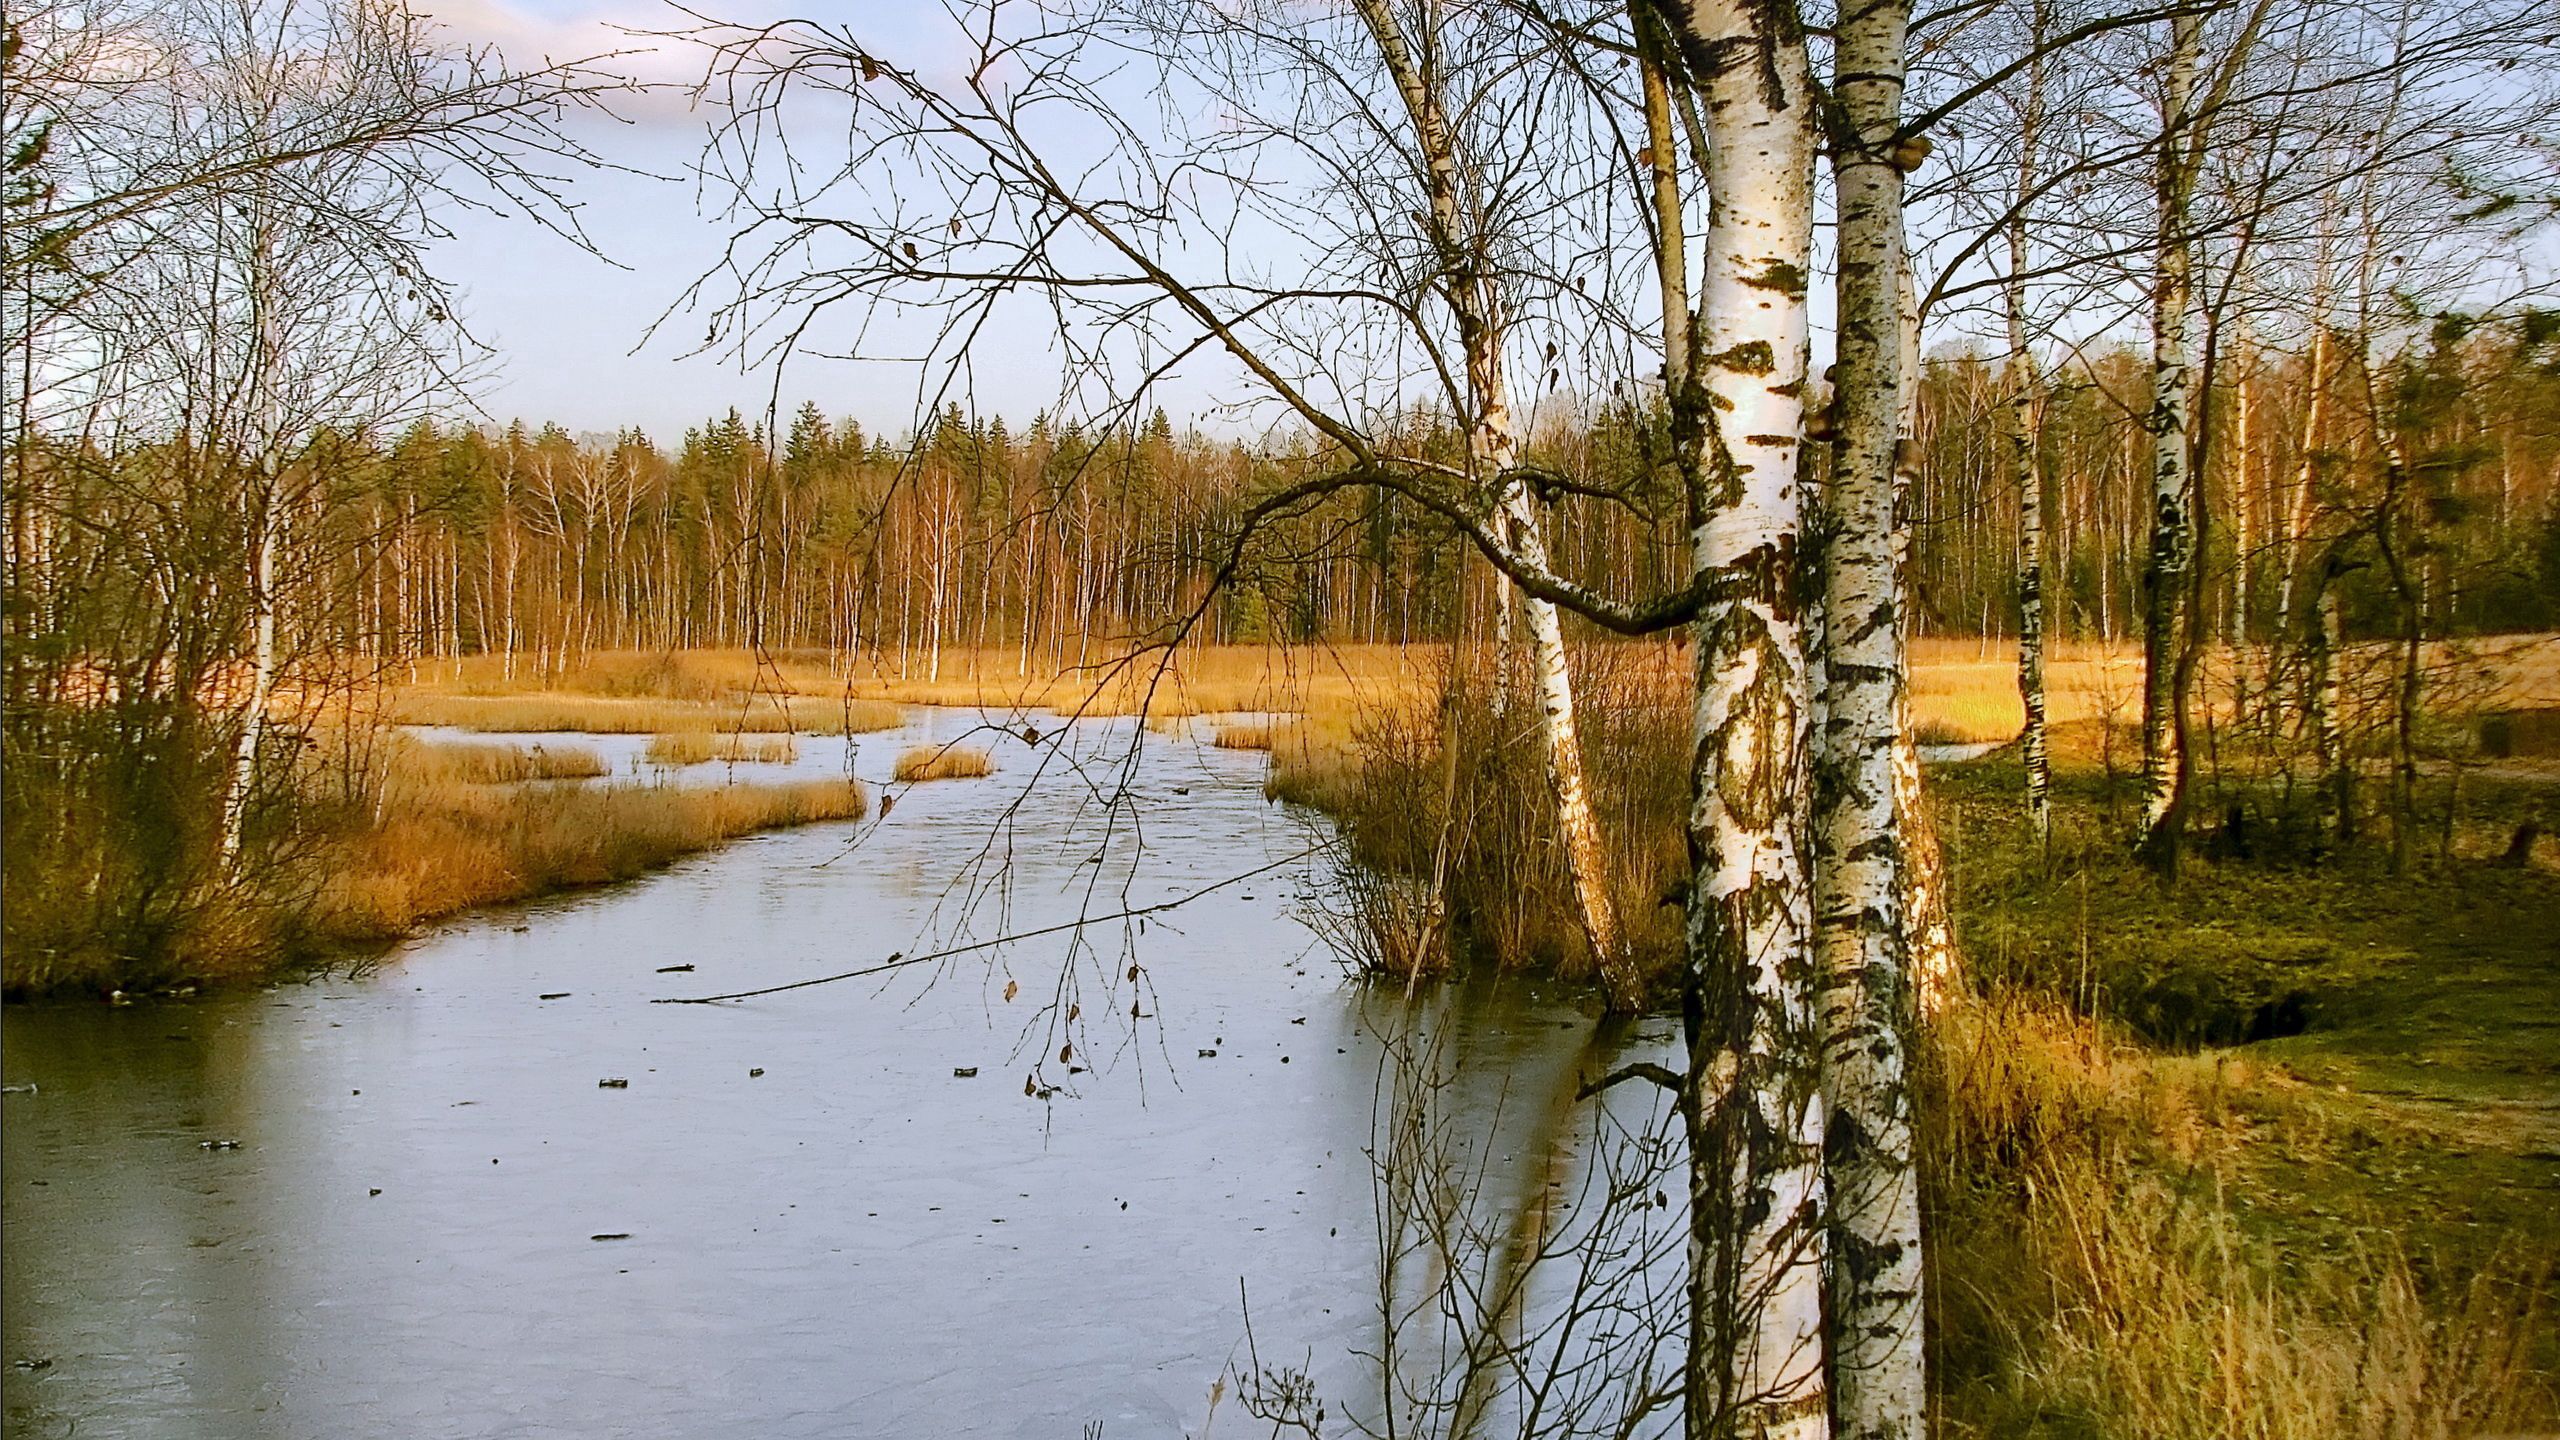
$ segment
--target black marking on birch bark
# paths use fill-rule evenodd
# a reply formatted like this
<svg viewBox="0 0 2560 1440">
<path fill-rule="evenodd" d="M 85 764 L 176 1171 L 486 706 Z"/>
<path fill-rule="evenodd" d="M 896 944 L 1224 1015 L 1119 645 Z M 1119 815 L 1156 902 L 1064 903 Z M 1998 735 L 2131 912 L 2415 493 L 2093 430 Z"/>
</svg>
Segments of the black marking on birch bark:
<svg viewBox="0 0 2560 1440">
<path fill-rule="evenodd" d="M 1739 283 L 1754 288 L 1771 290 L 1793 299 L 1801 299 L 1806 295 L 1808 287 L 1806 272 L 1801 268 L 1785 261 L 1772 261 L 1757 277 L 1743 277 Z"/>
<path fill-rule="evenodd" d="M 1899 845 L 1894 835 L 1889 830 L 1872 837 L 1849 849 L 1842 858 L 1850 860 L 1866 859 L 1881 856 L 1890 857 L 1899 853 Z M 1884 929 L 1883 917 L 1870 908 L 1860 912 L 1860 929 L 1870 931 Z"/>
<path fill-rule="evenodd" d="M 1775 349 L 1768 341 L 1752 340 L 1738 344 L 1705 357 L 1709 364 L 1734 373 L 1767 376 L 1775 371 Z"/>
</svg>

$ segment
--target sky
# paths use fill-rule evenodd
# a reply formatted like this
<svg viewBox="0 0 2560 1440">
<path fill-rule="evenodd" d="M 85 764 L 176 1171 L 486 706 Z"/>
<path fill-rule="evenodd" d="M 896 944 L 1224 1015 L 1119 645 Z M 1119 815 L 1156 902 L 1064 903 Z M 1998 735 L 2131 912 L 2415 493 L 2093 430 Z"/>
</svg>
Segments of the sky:
<svg viewBox="0 0 2560 1440">
<path fill-rule="evenodd" d="M 999 316 L 969 349 L 965 394 L 930 390 L 947 376 L 907 358 L 927 348 L 926 321 L 879 320 L 857 336 L 843 323 L 819 334 L 820 347 L 859 354 L 861 359 L 800 355 L 786 369 L 743 367 L 734 353 L 699 353 L 713 310 L 729 294 L 715 278 L 697 304 L 686 293 L 720 263 L 731 228 L 714 212 L 719 193 L 692 180 L 717 115 L 688 101 L 685 85 L 701 78 L 702 50 L 651 35 L 696 23 L 668 0 L 420 0 L 457 43 L 495 46 L 518 65 L 626 51 L 609 64 L 660 89 L 616 103 L 617 116 L 573 118 L 570 133 L 616 168 L 578 171 L 568 192 L 598 255 L 519 217 L 451 210 L 432 262 L 461 295 L 462 318 L 491 354 L 490 372 L 475 397 L 490 421 L 557 422 L 575 434 L 639 427 L 664 444 L 733 406 L 750 417 L 788 415 L 811 400 L 830 416 L 851 416 L 874 434 L 901 435 L 945 398 L 1018 424 L 1057 404 L 1062 368 L 1053 318 L 1027 297 Z M 688 0 L 724 22 L 751 24 L 797 16 L 853 30 L 868 48 L 922 74 L 960 70 L 969 52 L 942 0 Z M 1184 424 L 1250 436 L 1268 422 L 1229 404 L 1253 393 L 1224 362 L 1203 357 L 1156 386 L 1149 398 Z M 1288 238 L 1247 216 L 1235 232 L 1191 237 L 1192 258 L 1214 269 L 1226 255 L 1285 256 Z M 1182 93 L 1117 94 L 1125 122 L 1144 132 L 1146 107 L 1187 108 Z M 1828 286 L 1816 284 L 1810 304 L 1817 371 L 1828 356 Z M 2134 313 L 2096 306 L 2084 320 L 2112 331 Z M 1076 135 L 1042 135 L 1044 154 L 1074 156 Z M 931 186 L 884 203 L 932 205 Z M 2547 274 L 2555 242 L 2545 240 L 2531 269 Z M 823 143 L 819 125 L 797 142 Z"/>
<path fill-rule="evenodd" d="M 580 172 L 570 193 L 600 257 L 521 219 L 455 211 L 444 218 L 455 234 L 434 255 L 442 277 L 460 289 L 462 319 L 491 353 L 491 373 L 476 395 L 489 420 L 556 421 L 575 434 L 640 427 L 664 444 L 733 406 L 750 416 L 787 415 L 811 400 L 830 416 L 851 416 L 873 433 L 903 434 L 946 397 L 1019 426 L 1044 409 L 1056 410 L 1065 361 L 1046 302 L 1023 296 L 969 347 L 965 394 L 945 397 L 945 371 L 902 359 L 926 348 L 928 321 L 877 320 L 856 340 L 846 323 L 824 338 L 864 359 L 797 357 L 779 375 L 771 365 L 743 369 L 735 355 L 698 353 L 723 292 L 716 281 L 692 304 L 686 289 L 719 265 L 730 226 L 715 212 L 717 189 L 699 191 L 691 179 L 717 116 L 686 101 L 682 87 L 700 78 L 703 51 L 634 32 L 675 30 L 692 22 L 664 0 L 424 0 L 455 41 L 493 44 L 519 64 L 630 49 L 614 66 L 665 89 L 618 106 L 618 120 L 576 119 L 571 134 L 619 169 Z M 724 21 L 747 24 L 798 16 L 851 29 L 868 48 L 924 75 L 959 70 L 970 53 L 939 0 L 694 0 Z M 1266 434 L 1277 413 L 1223 356 L 1208 351 L 1153 385 L 1147 398 L 1181 424 L 1248 438 Z M 1186 263 L 1213 274 L 1234 254 L 1269 261 L 1299 242 L 1249 213 L 1231 231 L 1184 241 Z M 1143 133 L 1151 106 L 1212 116 L 1205 94 L 1143 87 L 1154 71 L 1142 59 L 1114 81 L 1121 118 Z M 1096 152 L 1073 129 L 1040 136 L 1043 152 L 1066 169 Z M 1376 403 L 1376 387 L 1356 385 L 1355 403 Z M 1289 161 L 1255 158 L 1256 169 L 1285 170 Z M 823 143 L 820 125 L 797 143 Z M 934 203 L 928 186 L 915 204 Z"/>
<path fill-rule="evenodd" d="M 455 233 L 435 257 L 444 277 L 463 291 L 462 316 L 494 362 L 475 399 L 491 421 L 558 422 L 574 435 L 639 427 L 664 444 L 733 405 L 749 417 L 788 416 L 806 401 L 886 435 L 904 435 L 924 411 L 941 408 L 943 373 L 897 357 L 922 349 L 926 332 L 888 321 L 854 339 L 839 327 L 836 348 L 870 357 L 861 360 L 800 356 L 787 367 L 742 368 L 735 355 L 698 353 L 721 292 L 716 281 L 696 304 L 685 292 L 719 263 L 730 229 L 692 179 L 716 115 L 687 101 L 682 89 L 701 77 L 702 51 L 647 35 L 692 23 L 667 0 L 433 0 L 424 7 L 460 42 L 494 44 L 518 63 L 627 50 L 613 66 L 663 89 L 617 106 L 618 120 L 578 119 L 571 133 L 619 169 L 581 171 L 570 191 L 598 256 L 519 218 L 460 212 L 445 217 Z M 849 28 L 876 52 L 930 75 L 938 59 L 956 71 L 966 51 L 941 0 L 690 0 L 724 21 L 748 24 L 799 16 Z M 1003 316 L 970 349 L 964 409 L 1021 423 L 1056 403 L 1063 364 L 1051 315 L 1027 300 Z M 1239 411 L 1233 402 L 1261 396 L 1221 360 L 1202 357 L 1155 386 L 1150 396 L 1181 424 L 1248 438 L 1263 432 L 1272 411 Z M 1247 215 L 1235 232 L 1194 242 L 1268 258 L 1292 242 Z M 1811 299 L 1817 369 L 1828 357 L 1829 289 L 1818 285 Z M 1151 95 L 1125 108 L 1186 103 L 1180 96 Z"/>
<path fill-rule="evenodd" d="M 491 354 L 492 370 L 475 397 L 492 420 L 556 421 L 573 433 L 614 431 L 636 425 L 664 442 L 733 406 L 754 418 L 775 404 L 785 416 L 812 399 L 831 416 L 852 415 L 870 429 L 899 433 L 916 413 L 914 367 L 803 359 L 781 374 L 694 351 L 707 329 L 707 313 L 685 307 L 685 289 L 719 262 L 728 228 L 700 203 L 689 173 L 702 153 L 710 117 L 671 90 L 616 104 L 617 119 L 573 119 L 571 134 L 620 169 L 578 170 L 567 193 L 597 254 L 520 217 L 454 209 L 442 217 L 453 236 L 438 245 L 433 261 L 462 294 L 462 318 Z M 671 5 L 634 0 L 600 6 L 573 0 L 433 0 L 424 6 L 460 44 L 495 44 L 516 65 L 633 50 L 610 64 L 640 79 L 675 87 L 698 76 L 700 61 L 682 45 L 628 32 L 672 29 L 689 22 Z M 771 0 L 732 0 L 719 17 L 750 23 L 798 13 L 880 29 L 884 46 L 922 36 L 923 8 L 889 0 L 825 0 L 813 9 L 788 10 Z M 1039 406 L 1033 377 L 1054 378 L 1053 364 L 1026 371 L 1017 392 L 993 395 L 993 410 L 1027 414 Z M 1025 336 L 1006 353 L 1036 349 L 1037 336 Z"/>
</svg>

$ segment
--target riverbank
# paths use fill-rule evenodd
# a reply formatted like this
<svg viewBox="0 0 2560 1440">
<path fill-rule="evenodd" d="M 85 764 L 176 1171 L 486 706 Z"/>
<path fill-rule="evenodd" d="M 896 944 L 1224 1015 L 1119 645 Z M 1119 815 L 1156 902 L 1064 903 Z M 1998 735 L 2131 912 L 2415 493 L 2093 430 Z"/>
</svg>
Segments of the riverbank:
<svg viewBox="0 0 2560 1440">
<path fill-rule="evenodd" d="M 857 782 L 840 780 L 688 787 L 665 783 L 576 784 L 533 782 L 494 785 L 458 782 L 438 773 L 434 758 L 439 746 L 413 745 L 408 759 L 394 758 L 369 823 L 348 829 L 329 858 L 309 923 L 312 938 L 333 945 L 398 939 L 426 923 L 479 907 L 523 901 L 565 890 L 626 880 L 747 833 L 832 820 L 859 819 L 870 809 L 868 791 Z"/>
<path fill-rule="evenodd" d="M 1944 1433 L 1969 1436 L 2462 1435 L 2534 1430 L 2560 1421 L 2560 1294 L 2551 1263 L 2560 1239 L 2560 856 L 2548 840 L 2512 858 L 2519 827 L 2560 830 L 2560 767 L 2479 766 L 2455 788 L 2434 777 L 2424 800 L 2429 841 L 2395 874 L 2387 843 L 2317 856 L 2265 818 L 2210 816 L 2176 883 L 2164 885 L 2132 860 L 2136 743 L 2090 719 L 2057 729 L 2054 844 L 2032 843 L 2015 747 L 1927 772 L 1970 985 L 1922 1037 L 1923 1179 L 1933 1243 L 1931 1309 Z M 1535 745 L 1510 737 L 1473 700 L 1461 705 L 1458 769 L 1444 770 L 1433 712 L 1373 712 L 1351 724 L 1319 717 L 1273 734 L 1269 792 L 1339 816 L 1359 863 L 1344 887 L 1344 925 L 1379 971 L 1444 959 L 1417 953 L 1423 877 L 1445 864 L 1453 953 L 1492 967 L 1573 973 L 1588 968 L 1549 831 Z M 1686 714 L 1605 676 L 1584 716 L 1603 834 L 1644 991 L 1624 1003 L 1658 1009 L 1677 988 L 1680 787 Z"/>
<path fill-rule="evenodd" d="M 176 1440 L 382 1435 L 923 1436 L 1168 1436 L 1198 1429 L 1208 1393 L 1244 1344 L 1243 1286 L 1265 1352 L 1312 1353 L 1328 1396 L 1374 1391 L 1362 1353 L 1377 1309 L 1370 1120 L 1389 1033 L 1410 1013 L 1474 1038 L 1482 1059 L 1443 1097 L 1453 1129 L 1493 1146 L 1487 1204 L 1543 1182 L 1516 1096 L 1564 1084 L 1591 1028 L 1572 994 L 1508 982 L 1461 1011 L 1348 986 L 1296 917 L 1314 836 L 1259 795 L 1260 757 L 1146 737 L 1125 718 L 997 748 L 997 776 L 896 787 L 889 777 L 904 748 L 991 743 L 968 712 L 930 710 L 849 758 L 886 823 L 808 825 L 737 840 L 637 880 L 439 923 L 361 970 L 171 1002 L 7 1006 L 6 1225 L 0 1431 Z M 1187 895 L 1251 872 L 1144 926 L 1113 920 L 876 976 L 715 1007 L 652 1001 L 771 986 Z M 843 775 L 848 746 L 803 738 L 799 763 L 758 772 L 773 778 Z M 1148 822 L 1089 802 L 1098 775 L 1126 779 Z M 600 737 L 593 748 L 626 775 L 643 745 Z M 678 785 L 718 786 L 727 766 L 678 771 Z"/>
<path fill-rule="evenodd" d="M 523 654 L 420 660 L 411 679 L 389 691 L 389 715 L 400 722 L 492 730 L 628 733 L 651 730 L 866 731 L 895 727 L 899 704 L 1101 716 L 1289 713 L 1336 720 L 1429 697 L 1448 663 L 1445 644 L 1408 645 L 1223 645 L 1131 652 L 1098 643 L 1083 657 L 1004 647 L 838 653 L 798 650 L 595 651 L 566 660 Z M 1915 648 L 1913 691 L 1916 722 L 1929 740 L 1953 743 L 2010 738 L 2022 723 L 2012 660 L 2004 648 L 1969 639 L 1922 640 Z M 2138 694 L 2140 651 L 2123 645 L 2055 644 L 2048 668 L 2057 724 L 2121 712 Z M 1689 660 L 1675 639 L 1586 646 L 1577 661 L 1604 655 L 1611 672 L 1645 689 L 1688 683 Z"/>
<path fill-rule="evenodd" d="M 629 879 L 748 833 L 866 815 L 869 792 L 848 780 L 691 786 L 608 781 L 598 756 L 572 747 L 425 744 L 394 735 L 372 748 L 360 767 L 331 786 L 316 774 L 308 783 L 323 792 L 308 809 L 307 829 L 262 876 L 184 912 L 184 923 L 147 956 L 108 948 L 70 916 L 16 915 L 0 987 L 12 999 L 55 993 L 103 994 L 247 983 L 410 934 L 421 926 L 469 910 Z M 11 903 L 40 910 L 47 896 L 13 894 Z"/>
</svg>

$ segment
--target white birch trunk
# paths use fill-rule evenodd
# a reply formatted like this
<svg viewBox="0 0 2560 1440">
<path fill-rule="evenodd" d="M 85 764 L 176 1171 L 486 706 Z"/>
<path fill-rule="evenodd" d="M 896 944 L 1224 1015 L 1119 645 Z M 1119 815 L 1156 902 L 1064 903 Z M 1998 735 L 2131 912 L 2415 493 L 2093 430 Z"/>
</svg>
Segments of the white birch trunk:
<svg viewBox="0 0 2560 1440">
<path fill-rule="evenodd" d="M 254 793 L 259 753 L 273 692 L 277 653 L 273 579 L 279 551 L 274 513 L 273 472 L 263 461 L 258 469 L 266 493 L 255 500 L 257 536 L 246 576 L 252 628 L 249 682 L 235 744 L 232 773 L 225 799 L 221 824 L 220 855 L 227 870 L 239 856 L 248 804 Z"/>
<path fill-rule="evenodd" d="M 1712 199 L 1699 293 L 1695 376 L 1711 395 L 1702 513 L 1693 518 L 1693 564 L 1706 592 L 1693 632 L 1697 678 L 1688 838 L 1693 877 L 1686 931 L 1693 999 L 1685 1106 L 1691 1141 L 1687 1430 L 1807 1440 L 1830 1433 L 1822 1344 L 1823 1142 L 1808 874 L 1800 843 L 1807 714 L 1797 475 L 1807 364 L 1806 294 L 1812 231 L 1813 98 L 1802 36 L 1775 9 L 1693 0 L 1685 16 L 1689 52 L 1714 64 L 1698 81 L 1710 140 L 1706 178 Z"/>
<path fill-rule="evenodd" d="M 2024 714 L 2021 741 L 2025 796 L 2030 826 L 2040 850 L 2049 849 L 2051 836 L 2050 769 L 2044 646 L 2046 618 L 2044 592 L 2047 504 L 2040 460 L 2040 387 L 2028 333 L 2026 275 L 2029 259 L 2029 198 L 2034 192 L 2043 107 L 2043 66 L 2032 62 L 2027 73 L 2028 94 L 2020 112 L 2020 154 L 2016 178 L 2016 209 L 2007 226 L 2008 274 L 2002 287 L 2007 355 L 2008 423 L 2002 440 L 2007 476 L 2019 495 L 2020 520 L 2018 685 Z M 2032 43 L 2042 43 L 2043 11 L 2039 4 Z"/>
<path fill-rule="evenodd" d="M 2319 766 L 2327 835 L 2340 847 L 2352 842 L 2355 828 L 2354 773 L 2347 750 L 2343 713 L 2344 697 L 2340 663 L 2343 635 L 2342 616 L 2330 564 L 2324 560 L 2320 574 L 2315 577 L 2307 641 L 2313 663 L 2308 694 L 2311 724 Z"/>
<path fill-rule="evenodd" d="M 1529 630 L 1531 682 L 1537 698 L 1547 774 L 1567 866 L 1581 912 L 1582 928 L 1603 975 L 1621 989 L 1633 984 L 1624 972 L 1625 950 L 1611 890 L 1607 858 L 1590 798 L 1576 718 L 1575 698 L 1557 606 L 1551 602 L 1523 595 L 1514 595 Z M 1513 549 L 1527 564 L 1541 570 L 1549 568 L 1540 528 L 1524 489 L 1515 485 L 1503 499 L 1512 514 Z M 1506 466 L 1509 440 L 1507 425 L 1502 432 Z"/>
<path fill-rule="evenodd" d="M 1834 162 L 1838 203 L 1838 362 L 1834 409 L 1838 437 L 1824 529 L 1822 708 L 1814 739 L 1814 943 L 1820 969 L 1825 1180 L 1831 1220 L 1827 1261 L 1831 1402 L 1838 1435 L 1859 1440 L 1918 1440 L 1925 1432 L 1920 1221 L 1906 1046 L 1913 1012 L 1897 758 L 1907 734 L 1900 504 L 1906 481 L 1908 398 L 1916 398 L 1916 315 L 1906 293 L 1902 171 L 1896 162 L 1907 7 L 1891 0 L 1845 15 L 1838 32 L 1839 104 L 1850 130 Z"/>
<path fill-rule="evenodd" d="M 2250 639 L 2251 573 L 2255 535 L 2252 512 L 2253 402 L 2254 349 L 2248 344 L 2244 318 L 2236 358 L 2233 392 L 2234 419 L 2231 511 L 2234 530 L 2231 606 L 2225 641 L 2245 648 Z M 2238 672 L 2245 687 L 2245 660 Z"/>
<path fill-rule="evenodd" d="M 2186 779 L 2183 701 L 2178 681 L 2195 547 L 2192 456 L 2193 379 L 2187 332 L 2192 299 L 2192 252 L 2188 233 L 2194 172 L 2189 145 L 2192 102 L 2200 58 L 2202 14 L 2173 15 L 2156 183 L 2157 227 L 2152 303 L 2153 395 L 2147 423 L 2152 442 L 2150 539 L 2146 575 L 2142 849 L 2154 867 L 2174 868 Z"/>
<path fill-rule="evenodd" d="M 241 850 L 248 806 L 254 794 L 260 750 L 273 693 L 276 664 L 275 570 L 278 559 L 279 493 L 284 440 L 283 429 L 281 297 L 276 294 L 275 256 L 266 196 L 262 192 L 254 203 L 255 238 L 251 292 L 255 330 L 251 380 L 255 454 L 250 466 L 256 491 L 248 500 L 254 534 L 245 577 L 251 632 L 248 685 L 234 743 L 233 763 L 219 818 L 219 857 L 226 875 L 234 869 Z"/>
<path fill-rule="evenodd" d="M 2307 389 L 2295 470 L 2284 498 L 2284 529 L 2278 602 L 2278 624 L 2289 628 L 2306 626 L 2317 622 L 2297 613 L 2297 588 L 2304 576 L 2314 507 L 2319 451 L 2325 439 L 2329 330 L 2320 286 L 2314 285 L 2315 320 L 2306 365 Z"/>
</svg>

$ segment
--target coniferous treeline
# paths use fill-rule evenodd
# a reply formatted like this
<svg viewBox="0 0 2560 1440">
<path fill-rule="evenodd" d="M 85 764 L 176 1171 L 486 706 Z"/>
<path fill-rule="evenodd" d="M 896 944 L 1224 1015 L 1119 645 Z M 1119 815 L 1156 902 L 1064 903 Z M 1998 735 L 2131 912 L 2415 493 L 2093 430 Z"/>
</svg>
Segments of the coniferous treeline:
<svg viewBox="0 0 2560 1440">
<path fill-rule="evenodd" d="M 2560 628 L 2560 322 L 2531 315 L 2515 323 L 2481 327 L 2447 316 L 2408 345 L 2364 363 L 2342 339 L 2298 354 L 2263 348 L 2228 356 L 2206 403 L 2203 576 L 2208 638 L 2238 643 L 2278 640 L 2300 630 L 2309 570 L 2341 551 L 2340 595 L 2350 635 L 2398 634 L 2402 602 L 2385 568 L 2355 544 L 2378 533 L 2396 535 L 2411 560 L 2411 599 L 2429 636 Z M 2147 529 L 2149 359 L 2131 347 L 2099 352 L 2052 375 L 2044 397 L 2038 456 L 2051 507 L 2046 595 L 2059 636 L 2116 639 L 2139 633 Z M 1997 636 L 2015 633 L 2020 499 L 2000 482 L 2001 416 L 2009 401 L 1998 356 L 1967 352 L 1938 356 L 1923 371 L 1914 567 L 1924 632 Z"/>
<path fill-rule="evenodd" d="M 1446 637 L 1460 546 L 1446 522 L 1387 493 L 1356 491 L 1263 532 L 1226 588 L 1214 585 L 1250 500 L 1325 460 L 1312 447 L 1278 452 L 1177 431 L 1160 411 L 1134 431 L 972 419 L 952 408 L 896 442 L 808 405 L 775 438 L 734 411 L 690 430 L 671 452 L 639 433 L 576 440 L 559 428 L 416 425 L 387 440 L 332 435 L 295 461 L 331 471 L 288 522 L 293 563 L 281 615 L 302 646 L 395 663 L 486 652 L 541 666 L 601 649 L 759 646 L 883 655 L 906 676 L 934 678 L 944 649 L 1011 652 L 1023 673 L 1048 673 L 1186 623 L 1195 642 L 1397 643 Z M 2206 600 L 2214 638 L 2249 642 L 2294 632 L 2305 570 L 2360 533 L 2396 528 L 2422 630 L 2439 636 L 2560 626 L 2560 385 L 2549 332 L 2446 325 L 2365 372 L 2331 360 L 2317 417 L 2305 358 L 2267 350 L 2241 358 L 2214 392 L 2206 476 Z M 2115 640 L 2140 631 L 2147 362 L 2118 348 L 2053 373 L 2039 433 L 2051 516 L 2056 638 Z M 1998 361 L 1965 351 L 1936 358 L 1923 379 L 1913 565 L 1922 634 L 2000 636 L 2016 624 L 2018 496 L 2003 492 L 1996 450 L 2004 395 Z M 1536 459 L 1597 494 L 1553 497 L 1554 550 L 1626 594 L 1666 585 L 1682 540 L 1677 507 L 1647 460 L 1659 438 L 1650 416 L 1624 406 L 1534 430 Z M 181 441 L 109 456 L 52 449 L 31 458 L 13 506 L 13 601 L 46 615 L 48 582 L 111 564 L 81 528 L 47 521 L 74 470 L 98 483 L 170 468 Z M 2399 635 L 2402 600 L 2380 564 L 2350 563 L 2337 576 L 2349 634 Z M 1443 421 L 1410 418 L 1414 447 L 1457 454 L 1462 441 Z M 101 653 L 100 638 L 64 634 L 63 653 Z M 2395 450 L 2408 481 L 2389 480 Z"/>
</svg>

